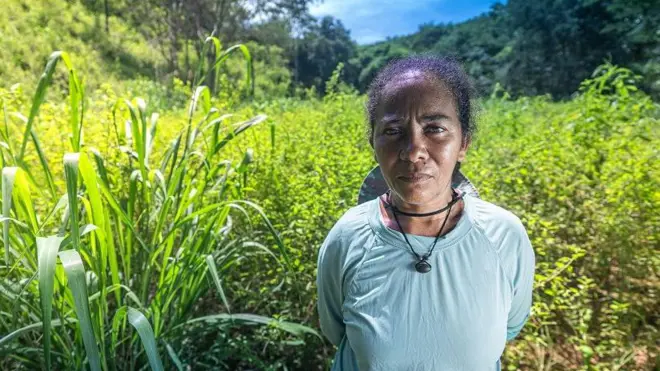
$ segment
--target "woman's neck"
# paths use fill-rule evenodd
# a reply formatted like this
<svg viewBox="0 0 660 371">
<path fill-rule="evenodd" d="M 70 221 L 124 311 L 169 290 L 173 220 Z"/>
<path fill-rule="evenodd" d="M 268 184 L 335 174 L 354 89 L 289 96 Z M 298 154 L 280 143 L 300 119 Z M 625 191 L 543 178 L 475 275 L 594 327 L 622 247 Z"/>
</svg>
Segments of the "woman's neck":
<svg viewBox="0 0 660 371">
<path fill-rule="evenodd" d="M 417 219 L 420 221 L 431 223 L 436 220 L 444 220 L 446 216 L 446 212 L 449 208 L 450 204 L 455 198 L 457 194 L 452 188 L 448 188 L 442 195 L 438 195 L 433 201 L 424 203 L 423 205 L 408 203 L 392 192 L 391 190 L 386 193 L 387 202 L 397 210 L 397 216 Z M 407 213 L 412 214 L 425 214 L 432 213 L 437 211 L 437 214 L 426 216 L 417 215 L 413 216 L 404 215 Z"/>
<path fill-rule="evenodd" d="M 412 217 L 403 215 L 398 212 L 396 216 L 404 231 L 400 230 L 394 217 L 392 207 L 385 207 L 386 204 L 392 204 L 392 200 L 384 195 L 380 197 L 380 209 L 383 220 L 386 226 L 391 229 L 409 234 L 432 237 L 436 237 L 447 212 L 450 211 L 450 215 L 444 228 L 442 235 L 444 235 L 452 230 L 456 225 L 460 219 L 464 208 L 464 203 L 461 199 L 453 205 L 450 210 L 426 217 Z M 432 210 L 425 208 L 423 211 L 407 209 L 402 209 L 394 199 L 394 204 L 398 209 L 406 212 L 423 213 L 437 210 L 446 206 L 452 199 L 450 195 L 447 202 Z"/>
</svg>

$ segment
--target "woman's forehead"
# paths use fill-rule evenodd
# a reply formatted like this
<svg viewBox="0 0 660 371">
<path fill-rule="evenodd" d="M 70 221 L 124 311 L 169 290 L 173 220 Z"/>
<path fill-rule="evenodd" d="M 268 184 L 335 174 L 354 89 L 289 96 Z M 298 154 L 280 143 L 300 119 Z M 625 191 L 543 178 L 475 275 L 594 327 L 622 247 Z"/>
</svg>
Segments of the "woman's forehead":
<svg viewBox="0 0 660 371">
<path fill-rule="evenodd" d="M 388 82 L 383 88 L 379 110 L 381 113 L 397 111 L 415 106 L 419 108 L 427 108 L 448 109 L 455 108 L 454 98 L 451 92 L 443 81 L 439 79 L 419 71 L 409 71 L 396 77 Z"/>
</svg>

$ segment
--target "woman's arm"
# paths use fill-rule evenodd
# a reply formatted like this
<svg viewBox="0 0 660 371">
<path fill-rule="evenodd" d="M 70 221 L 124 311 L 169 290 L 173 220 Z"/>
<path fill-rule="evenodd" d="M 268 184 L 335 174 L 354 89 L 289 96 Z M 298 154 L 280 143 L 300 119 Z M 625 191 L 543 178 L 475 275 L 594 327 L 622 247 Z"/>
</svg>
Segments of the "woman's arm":
<svg viewBox="0 0 660 371">
<path fill-rule="evenodd" d="M 345 332 L 345 326 L 343 321 L 342 308 L 343 300 L 342 275 L 343 262 L 345 255 L 342 251 L 339 229 L 335 227 L 329 233 L 322 245 L 319 251 L 317 266 L 317 275 L 318 309 L 321 330 L 331 343 L 337 346 L 340 344 Z"/>
<path fill-rule="evenodd" d="M 535 255 L 526 231 L 521 223 L 517 229 L 518 237 L 518 246 L 514 250 L 516 254 L 516 262 L 515 269 L 512 275 L 513 287 L 513 294 L 511 306 L 508 316 L 507 327 L 507 341 L 514 339 L 519 333 L 528 319 L 531 310 L 533 285 L 534 281 L 535 267 Z"/>
</svg>

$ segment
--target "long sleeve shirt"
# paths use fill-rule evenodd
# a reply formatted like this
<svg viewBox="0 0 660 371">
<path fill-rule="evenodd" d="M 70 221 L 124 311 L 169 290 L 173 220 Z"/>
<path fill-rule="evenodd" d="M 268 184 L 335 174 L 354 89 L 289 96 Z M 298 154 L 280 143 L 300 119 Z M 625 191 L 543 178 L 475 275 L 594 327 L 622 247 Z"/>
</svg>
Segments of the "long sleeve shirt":
<svg viewBox="0 0 660 371">
<path fill-rule="evenodd" d="M 500 359 L 507 341 L 517 336 L 530 314 L 535 266 L 535 255 L 526 231 L 519 218 L 507 210 L 475 197 L 464 195 L 464 208 L 456 227 L 439 239 L 428 261 L 433 268 L 427 273 L 418 273 L 413 266 L 417 261 L 401 233 L 386 226 L 381 215 L 379 197 L 349 209 L 331 229 L 319 250 L 317 282 L 318 292 L 318 310 L 322 332 L 338 349 L 333 362 L 332 371 L 429 370 L 483 371 L 500 369 Z M 408 234 L 408 240 L 420 256 L 428 252 L 435 238 Z"/>
</svg>

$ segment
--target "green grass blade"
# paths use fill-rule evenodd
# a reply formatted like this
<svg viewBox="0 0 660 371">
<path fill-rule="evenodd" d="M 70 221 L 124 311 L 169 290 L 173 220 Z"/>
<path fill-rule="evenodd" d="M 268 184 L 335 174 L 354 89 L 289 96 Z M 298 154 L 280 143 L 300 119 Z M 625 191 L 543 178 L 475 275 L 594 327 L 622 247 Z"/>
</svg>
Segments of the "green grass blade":
<svg viewBox="0 0 660 371">
<path fill-rule="evenodd" d="M 131 119 L 126 124 L 127 127 L 126 134 L 131 136 L 133 144 L 142 176 L 146 178 L 147 173 L 146 168 L 147 165 L 145 156 L 146 134 L 147 123 L 145 118 L 146 104 L 143 99 L 139 98 L 136 100 L 137 108 L 128 100 L 123 102 L 128 109 Z M 116 111 L 120 104 L 116 104 L 114 109 Z M 113 110 L 113 116 L 115 113 Z"/>
<path fill-rule="evenodd" d="M 172 328 L 172 330 L 176 329 L 198 322 L 206 322 L 210 323 L 217 322 L 234 322 L 239 321 L 250 325 L 259 324 L 273 326 L 280 329 L 297 336 L 304 334 L 311 334 L 318 337 L 320 339 L 322 339 L 321 335 L 315 330 L 307 326 L 301 325 L 264 316 L 252 314 L 246 314 L 242 313 L 238 314 L 218 314 L 194 318 Z"/>
<path fill-rule="evenodd" d="M 14 185 L 12 192 L 12 200 L 17 218 L 28 224 L 34 236 L 39 229 L 31 193 L 29 173 L 20 168 L 15 174 Z"/>
<path fill-rule="evenodd" d="M 70 123 L 70 128 L 72 135 L 71 142 L 73 152 L 80 152 L 82 127 L 82 120 L 84 109 L 84 92 L 83 87 L 76 74 L 68 54 L 64 52 L 61 57 L 69 72 Z"/>
<path fill-rule="evenodd" d="M 83 228 L 79 228 L 80 234 L 79 236 L 82 237 L 87 234 L 93 231 L 98 231 L 98 227 L 92 224 L 86 224 L 81 227 Z M 71 243 L 72 243 L 72 236 L 68 236 L 64 239 L 63 244 L 65 246 Z"/>
<path fill-rule="evenodd" d="M 251 54 L 246 46 L 242 44 L 237 44 L 227 49 L 216 59 L 214 63 L 211 67 L 211 69 L 215 69 L 219 65 L 223 63 L 229 56 L 233 52 L 238 50 L 242 53 L 246 62 L 246 84 L 249 88 L 250 95 L 253 95 L 254 91 L 254 69 L 253 62 Z M 197 83 L 197 85 L 201 85 L 205 79 L 205 75 Z M 202 54 L 205 55 L 206 48 Z"/>
<path fill-rule="evenodd" d="M 166 346 L 166 349 L 170 358 L 172 361 L 176 366 L 178 371 L 182 371 L 185 369 L 184 368 L 183 364 L 174 350 L 169 343 L 165 342 L 164 342 Z"/>
<path fill-rule="evenodd" d="M 9 253 L 10 249 L 9 238 L 9 221 L 11 209 L 12 194 L 17 167 L 5 167 L 2 171 L 2 187 L 3 217 L 6 218 L 3 222 L 3 241 L 5 249 L 5 262 L 6 266 L 10 266 Z"/>
<path fill-rule="evenodd" d="M 38 157 L 46 178 L 50 191 L 53 196 L 56 194 L 56 189 L 53 178 L 52 173 L 50 170 L 45 152 L 42 148 L 41 144 L 37 136 L 35 131 L 31 131 L 31 135 Z M 24 168 L 28 168 L 25 165 Z"/>
<path fill-rule="evenodd" d="M 65 194 L 60 197 L 60 198 L 57 203 L 56 206 L 51 209 L 46 217 L 41 224 L 41 226 L 37 232 L 38 235 L 43 229 L 54 215 L 61 209 L 67 205 L 68 201 L 68 196 Z"/>
<path fill-rule="evenodd" d="M 266 115 L 260 114 L 249 120 L 239 124 L 239 126 L 234 130 L 230 132 L 218 143 L 217 143 L 213 149 L 212 154 L 213 155 L 215 154 L 221 149 L 230 141 L 235 137 L 247 129 L 264 121 L 267 117 Z"/>
<path fill-rule="evenodd" d="M 112 323 L 111 342 L 110 346 L 113 348 L 117 348 L 119 346 L 118 341 L 119 333 L 119 329 L 120 325 L 123 325 L 127 310 L 128 306 L 121 306 L 115 313 Z"/>
<path fill-rule="evenodd" d="M 146 174 L 145 167 L 148 166 L 146 155 L 147 135 L 146 103 L 142 98 L 137 98 L 136 101 L 138 109 L 139 117 L 139 126 L 140 143 L 141 147 L 137 149 L 140 156 L 140 163 L 143 177 L 146 178 Z"/>
<path fill-rule="evenodd" d="M 27 121 L 19 154 L 16 162 L 22 166 L 25 165 L 23 160 L 28 140 L 28 136 L 31 136 L 35 144 L 43 168 L 51 191 L 54 196 L 55 188 L 51 174 L 33 128 L 34 122 L 38 114 L 40 107 L 44 102 L 46 93 L 59 60 L 62 59 L 69 71 L 69 77 L 71 104 L 72 108 L 71 117 L 72 122 L 80 123 L 82 121 L 80 112 L 78 109 L 79 104 L 82 100 L 82 89 L 71 63 L 68 54 L 60 51 L 56 51 L 50 55 L 45 69 L 39 80 L 32 102 L 32 106 Z M 81 126 L 73 131 L 74 141 L 77 141 L 79 146 Z M 73 149 L 76 150 L 76 144 Z"/>
<path fill-rule="evenodd" d="M 98 180 L 94 169 L 91 162 L 85 154 L 80 155 L 79 169 L 91 204 L 93 222 L 99 229 L 95 232 L 99 242 L 99 247 L 100 257 L 99 262 L 100 272 L 106 272 L 106 267 L 109 252 L 107 238 L 105 222 L 105 212 L 100 192 L 98 186 Z M 118 275 L 116 278 L 113 270 L 113 284 L 119 283 Z"/>
<path fill-rule="evenodd" d="M 45 176 L 48 185 L 48 189 L 53 197 L 54 197 L 56 193 L 56 189 L 51 171 L 44 151 L 34 129 L 30 130 L 30 135 L 33 141 L 37 155 Z M 15 162 L 28 173 L 28 177 L 31 179 L 32 183 L 36 184 L 32 174 L 29 170 L 28 164 L 18 157 Z M 27 125 L 28 119 L 21 115 L 17 113 L 13 115 Z"/>
<path fill-rule="evenodd" d="M 201 103 L 202 110 L 205 115 L 210 111 L 211 107 L 210 94 L 210 90 L 205 85 L 197 87 L 190 104 L 188 113 L 189 117 L 192 117 L 198 106 Z"/>
<path fill-rule="evenodd" d="M 9 221 L 26 230 L 29 230 L 29 226 L 26 224 L 16 219 L 12 218 L 10 218 L 0 217 L 0 222 L 2 222 Z"/>
<path fill-rule="evenodd" d="M 218 87 L 220 79 L 220 64 L 216 64 L 215 67 L 214 72 L 213 70 L 215 80 L 213 83 L 213 95 L 216 95 L 218 92 Z M 216 62 L 220 58 L 222 50 L 222 44 L 218 38 L 213 36 L 212 41 L 213 39 L 213 45 L 215 48 L 215 58 Z"/>
<path fill-rule="evenodd" d="M 30 135 L 33 141 L 38 158 L 44 172 L 47 183 L 52 196 L 56 195 L 56 189 L 51 171 L 47 161 L 45 153 L 42 148 L 41 144 L 36 133 L 34 129 L 30 130 Z M 16 161 L 24 170 L 28 171 L 30 177 L 32 177 L 32 173 L 29 173 L 28 165 L 20 158 Z M 27 125 L 28 119 L 24 116 L 17 113 L 13 115 Z"/>
<path fill-rule="evenodd" d="M 101 371 L 101 361 L 92 323 L 91 318 L 88 300 L 86 278 L 82 260 L 78 252 L 74 250 L 67 250 L 59 253 L 59 256 L 68 279 L 68 285 L 73 295 L 76 314 L 79 322 L 85 348 L 90 367 L 94 371 Z"/>
<path fill-rule="evenodd" d="M 14 331 L 1 338 L 0 339 L 0 348 L 4 347 L 10 342 L 21 335 L 37 329 L 43 328 L 43 322 L 40 322 L 28 325 Z M 57 327 L 61 326 L 61 321 L 58 319 L 50 321 L 50 328 Z M 74 323 L 78 321 L 74 319 L 66 319 L 66 322 Z"/>
<path fill-rule="evenodd" d="M 50 335 L 51 329 L 52 307 L 52 302 L 54 286 L 54 277 L 57 255 L 60 245 L 64 238 L 57 236 L 50 236 L 46 238 L 37 237 L 38 271 L 39 296 L 41 305 L 44 340 L 43 345 L 44 354 L 47 369 L 51 370 L 51 339 Z"/>
<path fill-rule="evenodd" d="M 217 269 L 216 264 L 212 255 L 206 255 L 206 262 L 219 295 L 220 295 L 222 301 L 226 308 L 228 313 L 231 313 L 230 307 L 224 292 L 219 276 Z"/>
<path fill-rule="evenodd" d="M 158 352 L 154 335 L 153 330 L 148 320 L 141 312 L 128 306 L 127 313 L 129 323 L 136 329 L 140 337 L 151 366 L 152 370 L 157 371 L 161 371 L 164 369 Z"/>
<path fill-rule="evenodd" d="M 263 210 L 259 206 L 252 202 L 245 200 L 237 200 L 233 203 L 240 203 L 245 204 L 253 208 L 259 214 L 274 238 L 279 250 L 285 261 L 288 267 L 291 268 L 290 260 L 286 251 L 286 248 L 279 235 L 268 218 Z"/>
<path fill-rule="evenodd" d="M 21 162 L 23 159 L 29 135 L 32 129 L 32 126 L 39 111 L 39 109 L 45 98 L 46 92 L 49 85 L 58 62 L 63 52 L 57 51 L 50 55 L 45 69 L 39 80 L 38 85 L 33 98 L 31 110 L 25 130 L 21 147 L 18 158 Z"/>
<path fill-rule="evenodd" d="M 221 57 L 222 44 L 218 38 L 211 36 L 204 42 L 212 41 L 214 46 L 215 62 Z M 216 64 L 214 70 L 214 85 L 213 83 L 214 92 L 213 90 L 214 95 L 217 94 L 220 77 L 220 64 Z"/>
<path fill-rule="evenodd" d="M 2 107 L 3 114 L 3 118 L 5 125 L 5 132 L 0 132 L 5 143 L 1 145 L 6 148 L 9 153 L 11 159 L 15 158 L 12 142 L 9 138 L 10 138 L 9 129 L 9 122 L 7 112 L 7 106 L 4 99 L 0 97 L 0 104 Z M 2 159 L 2 166 L 5 167 L 6 163 L 4 156 L 4 154 L 1 150 L 0 152 Z"/>
<path fill-rule="evenodd" d="M 149 158 L 152 152 L 154 140 L 157 130 L 157 123 L 159 116 L 157 113 L 153 113 L 150 118 L 151 126 L 149 130 L 146 134 L 146 151 L 145 155 L 146 161 L 147 165 L 149 162 Z"/>
<path fill-rule="evenodd" d="M 120 206 L 118 201 L 114 197 L 111 193 L 109 188 L 102 184 L 100 184 L 101 191 L 104 197 L 110 206 L 117 216 L 124 224 L 126 228 L 133 233 L 135 233 L 135 228 L 133 222 L 123 210 Z M 145 243 L 142 238 L 137 235 L 134 235 L 133 238 L 140 244 L 141 248 L 147 248 Z"/>
<path fill-rule="evenodd" d="M 105 288 L 105 294 L 109 294 L 113 292 L 119 292 L 121 288 L 126 292 L 126 296 L 134 302 L 139 308 L 144 309 L 144 307 L 139 299 L 135 293 L 128 287 L 124 285 L 120 284 L 115 284 L 117 285 L 112 285 Z M 89 296 L 89 302 L 100 299 L 101 292 L 97 292 Z"/>
<path fill-rule="evenodd" d="M 90 152 L 92 152 L 97 168 L 100 177 L 106 186 L 110 186 L 110 182 L 108 177 L 107 170 L 104 163 L 104 160 L 100 152 L 95 148 L 90 148 Z"/>
<path fill-rule="evenodd" d="M 200 52 L 197 65 L 192 83 L 192 86 L 197 86 L 201 85 L 201 84 L 204 79 L 202 76 L 206 59 L 206 57 L 209 47 L 209 43 L 210 39 L 208 37 L 202 46 L 201 54 Z"/>
<path fill-rule="evenodd" d="M 74 250 L 78 250 L 80 242 L 80 238 L 78 222 L 78 202 L 77 193 L 78 191 L 79 153 L 67 153 L 64 157 L 64 165 L 69 205 L 69 216 L 72 246 Z"/>
</svg>

